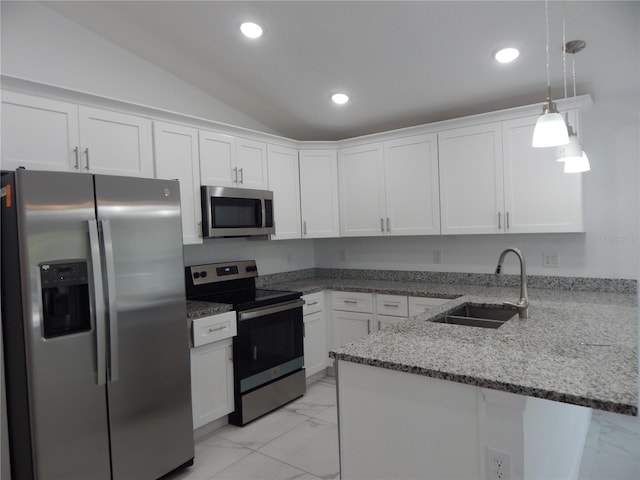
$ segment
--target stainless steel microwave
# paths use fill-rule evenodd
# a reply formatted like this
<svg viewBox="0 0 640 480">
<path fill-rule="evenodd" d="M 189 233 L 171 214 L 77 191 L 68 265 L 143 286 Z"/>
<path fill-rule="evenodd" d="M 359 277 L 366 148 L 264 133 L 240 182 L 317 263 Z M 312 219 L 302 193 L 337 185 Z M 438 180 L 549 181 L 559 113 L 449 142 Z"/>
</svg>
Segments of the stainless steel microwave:
<svg viewBox="0 0 640 480">
<path fill-rule="evenodd" d="M 243 189 L 227 187 L 211 186 L 201 186 L 202 217 L 203 238 L 228 237 L 266 235 L 275 233 L 273 213 L 273 192 L 264 190 Z"/>
</svg>

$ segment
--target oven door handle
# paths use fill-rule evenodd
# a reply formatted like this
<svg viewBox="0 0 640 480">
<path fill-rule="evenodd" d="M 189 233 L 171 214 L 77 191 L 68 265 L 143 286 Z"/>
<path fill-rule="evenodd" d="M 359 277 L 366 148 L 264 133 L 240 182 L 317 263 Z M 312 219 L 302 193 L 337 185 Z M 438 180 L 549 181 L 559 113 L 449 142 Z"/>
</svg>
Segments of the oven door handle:
<svg viewBox="0 0 640 480">
<path fill-rule="evenodd" d="M 302 307 L 306 302 L 302 299 L 298 299 L 271 306 L 257 308 L 239 312 L 238 319 L 240 321 L 256 318 L 293 309 Z"/>
</svg>

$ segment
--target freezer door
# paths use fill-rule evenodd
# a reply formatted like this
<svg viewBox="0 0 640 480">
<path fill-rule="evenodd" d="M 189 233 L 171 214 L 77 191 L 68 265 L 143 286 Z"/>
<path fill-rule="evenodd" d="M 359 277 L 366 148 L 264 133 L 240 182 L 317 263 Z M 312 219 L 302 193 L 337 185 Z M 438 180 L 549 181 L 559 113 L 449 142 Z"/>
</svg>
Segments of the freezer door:
<svg viewBox="0 0 640 480">
<path fill-rule="evenodd" d="M 95 219 L 93 185 L 93 177 L 76 174 L 18 170 L 16 174 L 16 200 L 23 310 L 21 317 L 3 318 L 3 322 L 20 322 L 24 330 L 24 347 L 21 352 L 26 361 L 26 391 L 18 383 L 8 386 L 9 417 L 20 416 L 25 423 L 30 420 L 33 466 L 36 479 L 110 479 L 106 387 L 99 382 L 98 363 L 96 344 L 96 289 L 100 289 L 99 261 L 96 272 L 92 267 L 88 224 Z M 6 367 L 14 370 L 19 367 L 20 348 L 13 348 Z M 27 472 L 30 466 L 15 465 L 14 478 L 24 478 L 20 472 Z M 25 408 L 28 402 L 28 412 L 18 412 L 21 403 Z M 11 448 L 20 449 L 25 445 L 12 443 Z M 44 330 L 47 324 L 54 329 L 54 333 Z M 25 395 L 22 401 L 16 402 L 15 396 Z M 98 283 L 95 287 L 92 278 L 97 275 Z M 17 455 L 23 460 L 30 455 Z M 53 271 L 58 271 L 58 278 L 54 278 Z"/>
<path fill-rule="evenodd" d="M 178 181 L 159 180 L 104 176 L 95 176 L 98 222 L 101 227 L 104 250 L 104 275 L 107 286 L 108 328 L 110 333 L 108 395 L 111 434 L 113 479 L 117 480 L 128 479 L 157 478 L 191 460 L 194 454 L 190 389 L 189 349 L 184 284 L 181 221 Z"/>
</svg>

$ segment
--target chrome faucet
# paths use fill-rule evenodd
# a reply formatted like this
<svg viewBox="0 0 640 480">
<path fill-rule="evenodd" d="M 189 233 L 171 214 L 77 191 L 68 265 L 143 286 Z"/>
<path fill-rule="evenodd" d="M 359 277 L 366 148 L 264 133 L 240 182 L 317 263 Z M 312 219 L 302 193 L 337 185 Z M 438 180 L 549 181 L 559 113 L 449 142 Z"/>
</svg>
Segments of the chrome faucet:
<svg viewBox="0 0 640 480">
<path fill-rule="evenodd" d="M 504 250 L 500 255 L 497 267 L 495 273 L 501 275 L 502 265 L 505 257 L 508 252 L 513 252 L 518 258 L 520 262 L 520 272 L 521 276 L 520 283 L 520 300 L 516 303 L 508 302 L 504 302 L 505 305 L 514 306 L 518 308 L 519 314 L 519 318 L 524 319 L 529 318 L 528 311 L 529 304 L 527 292 L 527 285 L 526 266 L 524 257 L 521 251 L 517 248 L 510 247 Z"/>
</svg>

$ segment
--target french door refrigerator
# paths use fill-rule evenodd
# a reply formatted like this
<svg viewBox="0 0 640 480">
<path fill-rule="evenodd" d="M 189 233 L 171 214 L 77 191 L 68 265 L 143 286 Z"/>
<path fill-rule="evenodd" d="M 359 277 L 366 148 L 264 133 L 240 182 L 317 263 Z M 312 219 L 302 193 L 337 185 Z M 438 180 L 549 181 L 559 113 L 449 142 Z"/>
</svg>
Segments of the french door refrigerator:
<svg viewBox="0 0 640 480">
<path fill-rule="evenodd" d="M 31 479 L 44 480 L 155 479 L 179 467 L 193 464 L 194 450 L 190 386 L 189 349 L 184 288 L 181 223 L 178 182 L 85 174 L 19 170 L 2 174 L 2 313 L 11 468 L 13 480 Z"/>
</svg>

